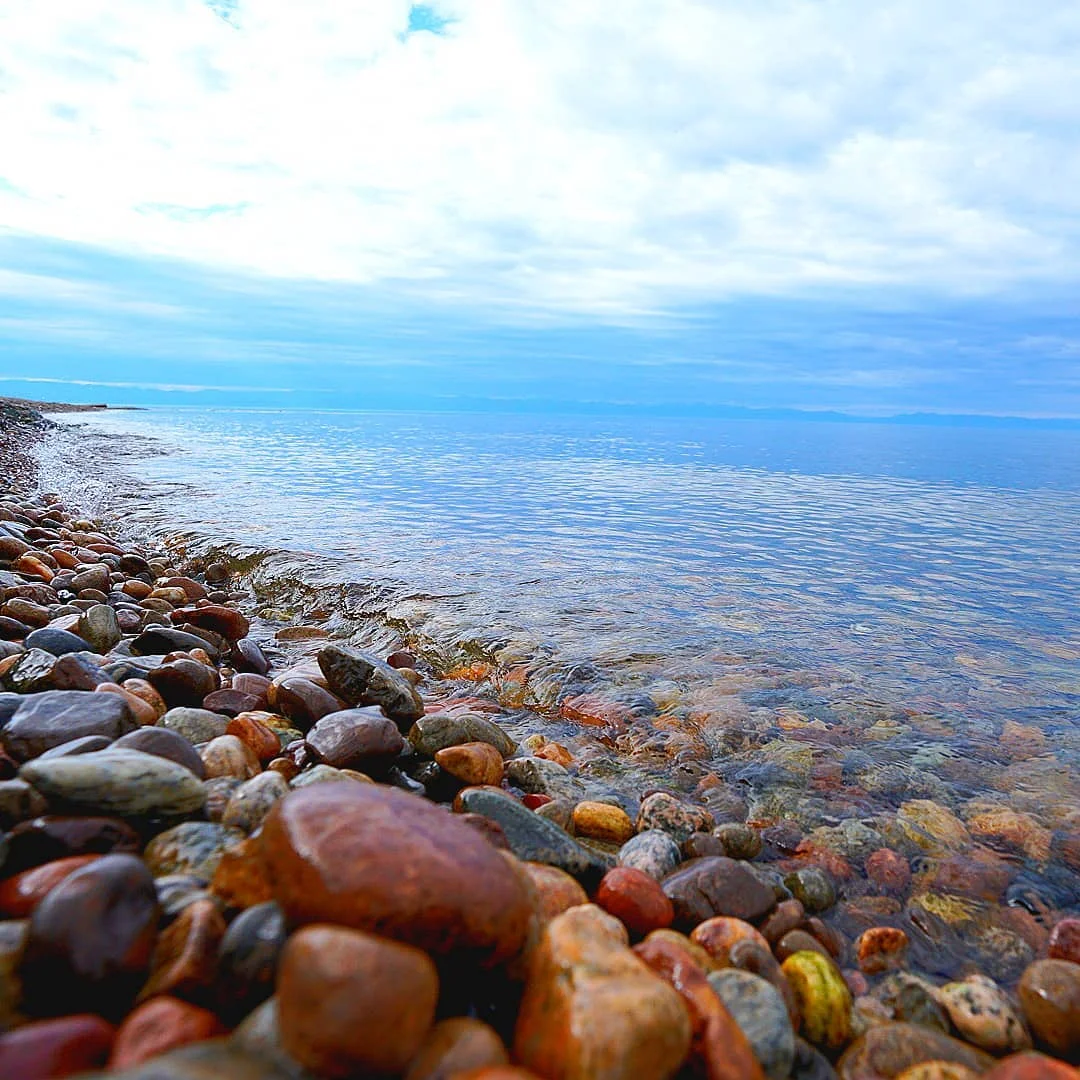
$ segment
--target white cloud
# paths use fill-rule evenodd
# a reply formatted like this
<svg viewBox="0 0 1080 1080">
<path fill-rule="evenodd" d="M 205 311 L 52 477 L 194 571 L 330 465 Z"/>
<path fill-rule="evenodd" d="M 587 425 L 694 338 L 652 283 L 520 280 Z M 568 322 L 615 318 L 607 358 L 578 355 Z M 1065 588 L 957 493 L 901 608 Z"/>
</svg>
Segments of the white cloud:
<svg viewBox="0 0 1080 1080">
<path fill-rule="evenodd" d="M 785 294 L 858 285 L 964 295 L 1080 280 L 1080 66 L 1080 7 L 1065 0 L 877 0 L 621 0 L 442 0 L 433 6 L 452 21 L 445 35 L 407 34 L 409 0 L 240 0 L 229 22 L 200 0 L 7 0 L 0 13 L 0 229 L 283 276 L 381 283 L 434 296 L 617 316 L 748 293 Z"/>
</svg>

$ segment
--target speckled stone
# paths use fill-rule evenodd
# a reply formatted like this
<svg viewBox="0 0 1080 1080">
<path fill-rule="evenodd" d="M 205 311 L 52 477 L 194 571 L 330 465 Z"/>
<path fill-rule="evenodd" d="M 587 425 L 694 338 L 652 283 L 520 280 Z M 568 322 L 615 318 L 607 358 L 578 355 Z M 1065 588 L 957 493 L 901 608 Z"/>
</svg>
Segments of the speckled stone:
<svg viewBox="0 0 1080 1080">
<path fill-rule="evenodd" d="M 323 646 L 316 657 L 330 690 L 351 705 L 376 705 L 405 732 L 424 715 L 423 702 L 409 681 L 396 670 L 377 658 L 350 647 L 337 644 Z"/>
<path fill-rule="evenodd" d="M 434 713 L 423 717 L 410 728 L 407 738 L 418 754 L 433 757 L 442 748 L 474 742 L 485 742 L 495 747 L 505 759 L 515 751 L 515 743 L 504 730 L 488 718 L 475 714 Z"/>
<path fill-rule="evenodd" d="M 872 1027 L 848 1047 L 838 1063 L 837 1069 L 840 1080 L 892 1080 L 914 1065 L 930 1061 L 948 1062 L 961 1065 L 980 1074 L 987 1072 L 994 1065 L 994 1059 L 981 1051 L 935 1030 L 904 1023 L 886 1023 Z"/>
<path fill-rule="evenodd" d="M 191 707 L 175 707 L 167 711 L 158 721 L 158 726 L 168 729 L 181 736 L 193 745 L 206 743 L 226 733 L 230 719 L 224 715 L 201 708 Z"/>
<path fill-rule="evenodd" d="M 183 823 L 160 833 L 149 842 L 143 854 L 144 861 L 155 877 L 179 874 L 189 875 L 207 882 L 211 880 L 225 851 L 238 845 L 244 838 L 243 832 L 216 823 L 192 821 Z"/>
<path fill-rule="evenodd" d="M 734 969 L 711 972 L 708 976 L 708 980 L 750 1043 L 759 1062 L 770 1080 L 785 1080 L 792 1067 L 795 1051 L 795 1035 L 784 1001 L 779 992 L 768 981 L 751 973 Z"/>
<path fill-rule="evenodd" d="M 710 814 L 702 808 L 693 806 L 665 792 L 655 792 L 642 801 L 636 824 L 639 833 L 655 829 L 667 833 L 681 846 L 696 831 L 710 831 L 714 824 Z"/>
<path fill-rule="evenodd" d="M 996 1056 L 1031 1048 L 1031 1040 L 1023 1022 L 1003 991 L 990 979 L 980 975 L 972 975 L 963 981 L 950 983 L 938 989 L 938 1000 L 944 1007 L 958 1032 L 968 1042 Z"/>
<path fill-rule="evenodd" d="M 947 1014 L 937 999 L 936 988 L 925 980 L 908 972 L 897 972 L 888 976 L 872 990 L 872 996 L 879 1001 L 894 1019 L 945 1033 L 951 1030 Z"/>
<path fill-rule="evenodd" d="M 86 812 L 122 816 L 174 816 L 192 813 L 201 809 L 206 801 L 203 785 L 188 769 L 171 761 L 138 751 L 110 749 L 72 757 L 29 762 L 21 767 L 20 776 L 49 799 L 68 804 Z"/>
<path fill-rule="evenodd" d="M 679 846 L 669 834 L 663 831 L 654 829 L 641 832 L 627 841 L 620 849 L 618 856 L 618 865 L 640 870 L 659 881 L 675 870 L 682 860 Z"/>
<path fill-rule="evenodd" d="M 763 848 L 763 843 L 760 833 L 755 829 L 743 823 L 724 823 L 716 827 L 711 834 L 723 844 L 724 854 L 733 859 L 752 860 L 760 854 Z"/>
<path fill-rule="evenodd" d="M 267 771 L 244 782 L 232 794 L 221 818 L 222 824 L 251 834 L 258 828 L 276 801 L 288 794 L 289 786 L 277 772 Z"/>
</svg>

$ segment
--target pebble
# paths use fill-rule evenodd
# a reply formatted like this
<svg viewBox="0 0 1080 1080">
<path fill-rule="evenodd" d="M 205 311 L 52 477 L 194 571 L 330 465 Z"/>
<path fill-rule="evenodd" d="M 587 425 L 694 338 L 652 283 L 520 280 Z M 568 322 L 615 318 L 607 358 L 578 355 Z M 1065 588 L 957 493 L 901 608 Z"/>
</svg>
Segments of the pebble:
<svg viewBox="0 0 1080 1080">
<path fill-rule="evenodd" d="M 665 878 L 662 883 L 664 891 L 675 907 L 675 926 L 690 929 L 717 915 L 727 915 L 751 921 L 764 917 L 776 904 L 775 892 L 751 872 L 744 863 L 724 857 L 707 857 L 688 862 Z"/>
<path fill-rule="evenodd" d="M 219 949 L 217 968 L 217 996 L 222 1013 L 230 1020 L 238 1020 L 272 995 L 280 956 L 288 935 L 284 914 L 279 905 L 272 901 L 255 904 L 240 912 L 227 928 Z"/>
<path fill-rule="evenodd" d="M 109 854 L 74 872 L 49 892 L 37 906 L 31 918 L 22 972 L 28 1009 L 37 1016 L 90 1011 L 112 1018 L 125 1013 L 145 976 L 156 938 L 160 911 L 151 874 L 140 858 L 127 854 Z"/>
<path fill-rule="evenodd" d="M 588 902 L 588 897 L 581 885 L 567 873 L 555 867 L 533 862 L 522 862 L 521 866 L 531 881 L 536 897 L 534 907 L 540 922 L 545 923 L 570 908 Z"/>
<path fill-rule="evenodd" d="M 23 779 L 0 780 L 0 826 L 7 827 L 44 813 L 48 808 L 48 804 L 39 792 Z"/>
<path fill-rule="evenodd" d="M 435 760 L 442 770 L 464 784 L 472 786 L 497 786 L 502 782 L 504 770 L 503 756 L 495 747 L 485 742 L 472 742 L 444 748 L 436 752 Z"/>
<path fill-rule="evenodd" d="M 873 991 L 874 998 L 880 1002 L 893 1019 L 948 1033 L 951 1029 L 947 1014 L 938 1000 L 936 988 L 925 980 L 908 972 L 896 972 L 885 978 Z"/>
<path fill-rule="evenodd" d="M 832 961 L 816 952 L 800 951 L 787 958 L 782 965 L 782 971 L 793 991 L 802 1021 L 802 1034 L 812 1043 L 827 1050 L 835 1051 L 846 1045 L 851 1038 L 853 1001 L 852 996 L 839 970 Z"/>
<path fill-rule="evenodd" d="M 232 793 L 221 817 L 221 823 L 225 826 L 237 829 L 249 834 L 258 829 L 274 804 L 290 792 L 286 781 L 276 772 L 266 771 L 243 783 Z"/>
<path fill-rule="evenodd" d="M 494 847 L 475 830 L 428 802 L 390 788 L 353 783 L 316 785 L 294 792 L 277 803 L 265 820 L 261 836 L 266 871 L 275 897 L 293 924 L 328 921 L 372 931 L 435 951 L 464 950 L 495 961 L 514 955 L 523 944 L 532 911 L 525 883 Z"/>
<path fill-rule="evenodd" d="M 152 959 L 149 977 L 140 994 L 140 1000 L 162 994 L 168 994 L 202 1004 L 212 1002 L 219 948 L 226 931 L 226 923 L 214 902 L 209 899 L 197 899 L 185 906 L 176 918 L 159 936 Z"/>
<path fill-rule="evenodd" d="M 244 839 L 242 831 L 213 822 L 192 821 L 183 823 L 159 833 L 148 844 L 143 854 L 145 863 L 155 877 L 183 874 L 209 882 L 213 876 L 224 852 L 240 843 Z"/>
<path fill-rule="evenodd" d="M 49 892 L 69 875 L 101 857 L 92 854 L 72 856 L 55 860 L 15 874 L 0 881 L 0 914 L 8 918 L 21 919 L 29 916 L 40 902 Z"/>
<path fill-rule="evenodd" d="M 1080 918 L 1064 918 L 1057 923 L 1051 933 L 1048 944 L 1048 958 L 1057 959 L 1069 961 L 1075 964 L 1080 964 Z"/>
<path fill-rule="evenodd" d="M 92 650 L 103 655 L 107 653 L 120 642 L 122 635 L 115 611 L 106 604 L 95 604 L 78 618 L 76 633 L 88 642 Z"/>
<path fill-rule="evenodd" d="M 123 699 L 112 695 L 89 694 L 75 690 L 55 690 L 31 695 L 24 699 L 0 733 L 0 740 L 5 751 L 18 761 L 26 761 L 74 739 L 92 735 L 115 739 L 135 729 L 137 725 L 130 708 Z"/>
<path fill-rule="evenodd" d="M 1070 1059 L 1080 1054 L 1080 965 L 1061 959 L 1036 960 L 1024 972 L 1018 987 L 1019 998 L 1028 1022 L 1036 1038 L 1060 1056 Z"/>
<path fill-rule="evenodd" d="M 819 867 L 803 867 L 784 876 L 784 884 L 794 897 L 802 903 L 806 911 L 816 913 L 826 911 L 836 903 L 835 885 L 829 875 Z"/>
<path fill-rule="evenodd" d="M 1063 1062 L 1040 1053 L 1028 1051 L 1011 1055 L 998 1062 L 996 1066 L 985 1074 L 985 1080 L 1076 1080 L 1077 1070 Z"/>
<path fill-rule="evenodd" d="M 277 987 L 281 1044 L 300 1064 L 328 1079 L 375 1073 L 401 1074 L 415 1057 L 433 1023 L 440 985 L 435 967 L 427 954 L 412 946 L 337 926 L 318 925 L 301 928 L 288 940 L 282 954 Z"/>
<path fill-rule="evenodd" d="M 160 727 L 174 732 L 193 745 L 205 743 L 225 734 L 229 725 L 229 718 L 221 714 L 203 708 L 189 707 L 176 707 L 168 710 L 157 722 Z"/>
<path fill-rule="evenodd" d="M 319 719 L 306 735 L 307 743 L 316 751 L 323 762 L 337 768 L 384 771 L 404 748 L 405 740 L 395 724 L 376 708 L 338 710 Z M 498 767 L 500 780 L 503 760 L 499 756 Z"/>
<path fill-rule="evenodd" d="M 691 1023 L 679 994 L 659 978 L 629 949 L 623 924 L 591 904 L 565 911 L 546 926 L 531 963 L 514 1033 L 514 1059 L 543 1077 L 603 1077 L 611 1080 L 667 1080 L 679 1069 L 690 1047 Z"/>
<path fill-rule="evenodd" d="M 225 734 L 213 739 L 202 748 L 200 755 L 204 766 L 206 778 L 231 777 L 244 781 L 256 776 L 261 772 L 261 765 L 256 755 L 244 742 L 234 735 Z"/>
<path fill-rule="evenodd" d="M 672 903 L 656 880 L 643 871 L 628 867 L 617 867 L 607 871 L 596 892 L 595 902 L 598 906 L 621 921 L 632 935 L 644 936 L 655 930 L 667 928 L 673 923 L 675 913 Z"/>
<path fill-rule="evenodd" d="M 138 1006 L 123 1022 L 118 1030 L 108 1064 L 110 1069 L 128 1069 L 176 1048 L 224 1035 L 227 1030 L 212 1012 L 174 997 L 159 996 Z"/>
<path fill-rule="evenodd" d="M 512 851 L 520 860 L 544 863 L 558 867 L 576 878 L 588 889 L 594 888 L 610 867 L 608 861 L 599 854 L 584 847 L 567 834 L 563 829 L 505 795 L 482 788 L 472 788 L 462 792 L 461 805 L 465 811 L 489 817 L 500 825 Z"/>
<path fill-rule="evenodd" d="M 763 843 L 760 833 L 755 829 L 743 823 L 723 823 L 714 829 L 712 835 L 722 843 L 726 855 L 731 858 L 745 860 L 752 860 L 762 853 Z"/>
<path fill-rule="evenodd" d="M 909 943 L 907 934 L 900 928 L 882 926 L 871 928 L 863 932 L 858 939 L 855 947 L 859 969 L 866 974 L 879 974 L 884 971 L 901 968 L 905 962 Z"/>
<path fill-rule="evenodd" d="M 12 874 L 71 856 L 139 851 L 142 846 L 139 836 L 132 827 L 120 819 L 107 817 L 82 817 L 42 816 L 16 825 L 7 836 L 7 855 L 3 862 L 3 873 Z"/>
<path fill-rule="evenodd" d="M 93 652 L 92 647 L 89 642 L 74 633 L 50 626 L 46 626 L 35 630 L 28 634 L 24 642 L 25 649 L 39 649 L 56 657 L 60 657 L 70 653 L 87 652 Z"/>
<path fill-rule="evenodd" d="M 656 829 L 669 834 L 680 846 L 695 832 L 712 830 L 714 822 L 706 810 L 690 805 L 665 792 L 655 792 L 644 799 L 641 804 L 636 824 L 638 833 Z"/>
<path fill-rule="evenodd" d="M 157 756 L 134 750 L 111 749 L 70 757 L 27 762 L 20 770 L 20 777 L 31 784 L 46 797 L 90 813 L 114 814 L 123 817 L 148 816 L 174 816 L 197 812 L 206 803 L 203 785 L 189 769 Z"/>
<path fill-rule="evenodd" d="M 741 970 L 730 969 L 712 972 L 708 976 L 708 981 L 748 1040 L 760 1065 L 770 1080 L 785 1080 L 792 1068 L 795 1052 L 795 1035 L 784 1000 L 774 986 L 759 976 Z"/>
<path fill-rule="evenodd" d="M 64 1077 L 103 1067 L 107 1062 L 114 1042 L 115 1028 L 100 1017 L 87 1013 L 29 1023 L 0 1035 L 0 1075 L 11 1080 L 47 1080 L 54 1077 Z"/>
<path fill-rule="evenodd" d="M 994 1059 L 980 1050 L 934 1030 L 905 1023 L 885 1023 L 872 1027 L 849 1046 L 838 1062 L 837 1069 L 840 1080 L 892 1080 L 912 1067 L 926 1062 L 951 1063 L 970 1069 L 979 1075 L 985 1073 L 994 1065 Z"/>
<path fill-rule="evenodd" d="M 257 712 L 241 713 L 231 720 L 227 726 L 226 733 L 238 737 L 249 747 L 264 766 L 281 753 L 282 742 L 277 733 L 262 717 L 271 715 Z"/>
<path fill-rule="evenodd" d="M 966 1041 L 994 1055 L 1000 1055 L 1031 1048 L 1031 1039 L 1021 1019 L 1003 991 L 990 979 L 981 975 L 972 975 L 963 981 L 946 984 L 938 990 L 937 998 L 947 1012 L 955 1028 Z"/>
<path fill-rule="evenodd" d="M 175 731 L 163 727 L 147 726 L 127 734 L 112 744 L 112 749 L 127 749 L 141 751 L 173 762 L 186 768 L 197 778 L 201 780 L 205 778 L 205 769 L 202 759 L 191 743 L 184 737 Z"/>
<path fill-rule="evenodd" d="M 731 966 L 731 953 L 734 947 L 741 942 L 748 941 L 757 945 L 768 954 L 768 942 L 761 933 L 749 923 L 741 919 L 725 916 L 717 916 L 704 921 L 697 926 L 690 935 L 692 941 L 702 947 L 713 960 L 721 967 Z"/>
<path fill-rule="evenodd" d="M 679 846 L 669 834 L 660 830 L 653 829 L 639 833 L 623 844 L 618 854 L 618 864 L 640 870 L 661 882 L 667 875 L 674 871 L 681 861 L 681 854 Z"/>
<path fill-rule="evenodd" d="M 186 624 L 213 632 L 230 641 L 236 641 L 247 636 L 250 629 L 250 624 L 247 618 L 237 610 L 218 604 L 207 604 L 203 606 L 179 608 L 171 613 L 170 617 L 176 625 Z"/>
<path fill-rule="evenodd" d="M 505 759 L 515 752 L 516 746 L 514 742 L 501 727 L 485 717 L 475 714 L 434 713 L 422 717 L 408 731 L 407 740 L 419 754 L 433 758 L 438 751 L 447 747 L 475 742 L 484 742 L 494 746 Z"/>
<path fill-rule="evenodd" d="M 204 698 L 218 688 L 219 678 L 214 670 L 194 660 L 181 659 L 161 664 L 146 671 L 146 678 L 168 707 L 200 707 Z"/>
<path fill-rule="evenodd" d="M 449 1080 L 469 1071 L 509 1065 L 509 1060 L 506 1048 L 498 1034 L 488 1025 L 474 1018 L 459 1016 L 442 1020 L 431 1029 L 405 1074 L 404 1080 Z"/>
<path fill-rule="evenodd" d="M 345 645 L 331 644 L 321 648 L 316 657 L 330 690 L 352 705 L 376 705 L 405 732 L 424 715 L 424 705 L 411 683 L 394 668 L 375 657 Z"/>
<path fill-rule="evenodd" d="M 576 835 L 621 845 L 635 835 L 635 826 L 628 814 L 619 807 L 606 803 L 590 801 L 585 801 L 577 804 L 574 808 L 571 820 L 573 830 Z"/>
</svg>

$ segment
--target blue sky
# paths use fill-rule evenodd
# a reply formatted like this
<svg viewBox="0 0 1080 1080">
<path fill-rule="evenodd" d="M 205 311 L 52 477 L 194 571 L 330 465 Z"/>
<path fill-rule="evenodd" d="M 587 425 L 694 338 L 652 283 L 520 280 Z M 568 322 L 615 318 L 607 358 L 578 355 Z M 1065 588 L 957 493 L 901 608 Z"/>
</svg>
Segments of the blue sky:
<svg viewBox="0 0 1080 1080">
<path fill-rule="evenodd" d="M 260 0 L 11 0 L 0 15 L 0 393 L 89 401 L 337 407 L 610 408 L 679 412 L 747 407 L 834 410 L 877 416 L 917 412 L 1080 418 L 1080 8 L 1063 0 L 951 0 L 753 0 L 624 0 L 617 13 L 597 0 L 308 1 Z"/>
</svg>

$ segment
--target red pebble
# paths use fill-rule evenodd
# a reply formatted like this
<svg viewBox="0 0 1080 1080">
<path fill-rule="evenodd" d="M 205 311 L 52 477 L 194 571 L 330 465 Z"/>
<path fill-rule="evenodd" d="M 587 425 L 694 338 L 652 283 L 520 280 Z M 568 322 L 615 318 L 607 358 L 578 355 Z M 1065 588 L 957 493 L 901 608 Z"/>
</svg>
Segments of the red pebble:
<svg viewBox="0 0 1080 1080">
<path fill-rule="evenodd" d="M 10 918 L 24 918 L 29 916 L 40 901 L 57 885 L 75 871 L 99 858 L 97 854 L 60 858 L 18 873 L 0 883 L 0 914 Z"/>
<path fill-rule="evenodd" d="M 984 1074 L 982 1080 L 1076 1080 L 1077 1071 L 1064 1062 L 1037 1052 L 1028 1051 L 1011 1055 L 999 1061 L 994 1068 Z"/>
<path fill-rule="evenodd" d="M 865 867 L 868 878 L 882 892 L 897 894 L 902 894 L 906 892 L 911 882 L 911 871 L 907 860 L 891 849 L 883 848 L 874 852 L 867 858 Z"/>
<path fill-rule="evenodd" d="M 1080 918 L 1066 918 L 1059 921 L 1055 926 L 1050 936 L 1048 950 L 1048 958 L 1066 960 L 1080 965 Z"/>
<path fill-rule="evenodd" d="M 628 867 L 615 867 L 604 876 L 596 893 L 595 901 L 601 908 L 622 921 L 631 933 L 643 936 L 654 930 L 668 928 L 674 920 L 674 906 L 656 880 L 641 870 Z"/>
<path fill-rule="evenodd" d="M 96 1015 L 79 1014 L 31 1023 L 12 1030 L 0 1036 L 0 1077 L 22 1080 L 51 1080 L 103 1067 L 108 1059 L 115 1033 L 114 1027 Z"/>
<path fill-rule="evenodd" d="M 529 809 L 534 811 L 547 804 L 553 801 L 551 797 L 541 794 L 525 794 L 522 799 L 522 804 Z"/>
<path fill-rule="evenodd" d="M 110 1069 L 122 1069 L 132 1067 L 169 1050 L 222 1035 L 226 1030 L 215 1015 L 207 1010 L 172 997 L 164 996 L 153 998 L 137 1008 L 124 1020 L 118 1032 L 109 1065 Z"/>
</svg>

